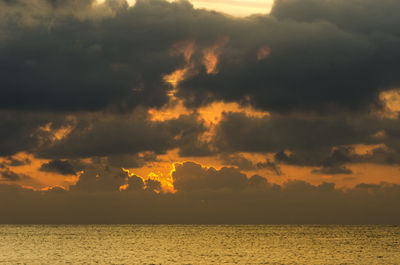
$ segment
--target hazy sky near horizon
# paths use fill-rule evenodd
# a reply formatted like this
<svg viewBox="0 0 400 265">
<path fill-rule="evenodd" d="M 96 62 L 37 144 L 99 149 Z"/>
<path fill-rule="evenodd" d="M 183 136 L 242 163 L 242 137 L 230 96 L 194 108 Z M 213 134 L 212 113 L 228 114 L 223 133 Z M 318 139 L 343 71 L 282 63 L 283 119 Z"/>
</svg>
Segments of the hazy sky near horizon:
<svg viewBox="0 0 400 265">
<path fill-rule="evenodd" d="M 400 201 L 400 19 L 400 2 L 367 0 L 191 1 L 140 0 L 136 2 L 121 0 L 98 1 L 94 0 L 0 0 L 0 198 L 11 203 L 0 204 L 0 210 L 8 214 L 0 216 L 0 222 L 93 222 L 94 217 L 101 222 L 113 222 L 110 215 L 120 222 L 171 222 L 328 223 L 399 223 L 400 212 L 397 206 Z"/>
</svg>

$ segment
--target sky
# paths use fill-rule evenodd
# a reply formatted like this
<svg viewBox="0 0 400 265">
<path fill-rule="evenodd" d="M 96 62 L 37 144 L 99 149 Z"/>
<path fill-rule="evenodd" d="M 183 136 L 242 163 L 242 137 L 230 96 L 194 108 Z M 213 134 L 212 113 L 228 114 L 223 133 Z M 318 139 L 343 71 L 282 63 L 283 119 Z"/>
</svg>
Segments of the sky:
<svg viewBox="0 0 400 265">
<path fill-rule="evenodd" d="M 391 0 L 324 0 L 228 1 L 98 0 L 0 0 L 0 212 L 0 223 L 295 223 L 400 224 L 400 56 L 399 3 Z"/>
</svg>

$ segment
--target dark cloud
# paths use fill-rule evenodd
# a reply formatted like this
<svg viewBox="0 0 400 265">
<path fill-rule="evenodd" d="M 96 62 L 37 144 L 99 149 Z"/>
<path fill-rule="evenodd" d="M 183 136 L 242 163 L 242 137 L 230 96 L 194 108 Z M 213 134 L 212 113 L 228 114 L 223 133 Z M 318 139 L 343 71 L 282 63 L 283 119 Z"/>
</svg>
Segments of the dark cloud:
<svg viewBox="0 0 400 265">
<path fill-rule="evenodd" d="M 157 159 L 157 155 L 153 152 L 142 152 L 144 153 L 134 154 L 127 154 L 115 155 L 107 156 L 106 159 L 106 163 L 111 166 L 115 167 L 132 168 L 140 168 L 144 166 L 149 162 L 155 162 L 160 161 Z"/>
<path fill-rule="evenodd" d="M 3 85 L 2 91 L 4 95 L 0 101 L 0 108 L 15 109 L 73 110 L 99 110 L 112 105 L 119 109 L 131 108 L 138 105 L 153 106 L 159 106 L 166 103 L 168 88 L 162 79 L 162 75 L 177 67 L 176 60 L 169 55 L 169 50 L 173 40 L 169 40 L 164 36 L 157 36 L 158 30 L 143 26 L 143 15 L 138 15 L 136 10 L 127 11 L 125 6 L 122 13 L 112 19 L 101 20 L 94 22 L 90 20 L 79 20 L 62 15 L 63 23 L 58 23 L 60 18 L 56 15 L 54 24 L 49 31 L 47 24 L 34 27 L 20 28 L 14 33 L 8 33 L 10 39 L 1 46 L 0 53 L 2 74 L 0 80 Z M 72 1 L 56 1 L 51 5 L 56 5 L 59 10 L 65 5 L 59 2 L 69 3 Z M 162 38 L 161 42 L 154 40 L 154 36 Z M 169 12 L 173 12 L 174 7 L 171 5 Z"/>
<path fill-rule="evenodd" d="M 313 151 L 323 149 L 329 150 L 334 146 L 371 142 L 370 136 L 378 131 L 379 127 L 376 123 L 370 124 L 365 123 L 362 128 L 351 119 L 347 120 L 340 118 L 332 120 L 328 119 L 307 119 L 287 117 L 273 116 L 261 118 L 251 118 L 242 113 L 231 113 L 225 115 L 218 127 L 215 139 L 216 144 L 221 150 L 256 152 L 279 152 L 283 150 L 308 151 Z"/>
<path fill-rule="evenodd" d="M 69 1 L 21 0 L 17 1 L 0 1 L 5 21 L 0 28 L 8 38 L 0 42 L 0 61 L 2 92 L 0 108 L 8 110 L 1 112 L 0 155 L 7 156 L 24 150 L 51 159 L 91 157 L 108 157 L 114 165 L 119 157 L 147 151 L 160 154 L 177 147 L 181 156 L 207 156 L 216 151 L 198 137 L 205 131 L 204 125 L 198 122 L 194 114 L 163 122 L 150 122 L 145 113 L 148 106 L 160 107 L 168 102 L 168 91 L 172 88 L 164 82 L 163 76 L 186 65 L 184 56 L 172 56 L 171 47 L 178 41 L 193 39 L 196 47 L 191 62 L 194 66 L 193 73 L 180 86 L 177 93 L 188 105 L 196 106 L 218 100 L 246 103 L 269 111 L 283 113 L 310 111 L 316 112 L 316 118 L 299 118 L 275 114 L 265 119 L 251 119 L 240 114 L 227 115 L 218 127 L 216 139 L 212 142 L 219 152 L 245 151 L 277 153 L 288 149 L 295 153 L 290 159 L 297 164 L 330 167 L 328 160 L 333 147 L 361 143 L 377 143 L 371 136 L 384 129 L 388 138 L 384 142 L 394 150 L 391 155 L 378 155 L 373 159 L 396 163 L 400 147 L 398 122 L 387 122 L 372 118 L 360 118 L 357 113 L 347 116 L 349 110 L 369 110 L 372 104 L 379 108 L 378 95 L 381 90 L 395 87 L 398 83 L 398 48 L 397 27 L 390 25 L 398 19 L 392 11 L 385 18 L 383 10 L 394 10 L 399 5 L 390 1 L 371 2 L 341 1 L 277 1 L 271 15 L 255 16 L 243 19 L 233 18 L 214 12 L 195 9 L 186 1 L 173 3 L 157 0 L 141 0 L 131 9 L 122 1 L 108 1 L 103 5 L 92 5 L 92 1 Z M 221 50 L 216 72 L 208 75 L 203 64 L 203 52 L 217 43 L 221 38 L 227 41 Z M 43 112 L 34 115 L 33 110 L 65 111 L 98 111 L 91 115 L 79 114 L 75 124 L 61 114 L 57 117 Z M 72 132 L 63 139 L 51 140 L 51 133 L 39 129 L 50 123 L 53 131 L 62 126 L 72 127 Z M 257 61 L 257 52 L 266 45 L 272 53 L 263 60 Z M 131 158 L 125 165 L 140 166 L 147 159 Z M 137 111 L 121 113 L 115 110 L 141 109 L 140 105 L 145 106 L 141 113 Z M 270 162 L 264 164 L 278 175 L 279 169 Z M 355 14 L 363 23 L 359 23 L 345 14 Z M 25 23 L 14 23 L 18 16 Z M 371 6 L 376 7 L 377 13 L 369 11 Z M 246 167 L 244 161 L 232 161 Z M 327 117 L 322 114 L 334 110 Z M 26 23 L 35 17 L 35 23 Z M 12 114 L 9 109 L 19 110 Z"/>
<path fill-rule="evenodd" d="M 397 10 L 399 4 L 392 1 L 345 1 L 340 0 L 334 1 L 298 1 L 277 1 L 271 15 L 267 16 L 252 17 L 250 24 L 240 23 L 235 24 L 237 34 L 226 33 L 231 37 L 231 41 L 227 46 L 225 54 L 221 56 L 218 74 L 208 75 L 204 72 L 186 81 L 181 92 L 183 96 L 192 98 L 192 104 L 203 104 L 215 98 L 236 101 L 249 100 L 253 105 L 268 110 L 280 112 L 301 111 L 328 112 L 367 110 L 373 104 L 378 105 L 377 96 L 381 90 L 399 86 L 397 59 L 400 53 L 396 47 L 399 43 L 397 25 L 398 17 L 393 10 Z M 271 52 L 269 58 L 257 62 L 254 49 L 268 46 Z M 319 6 L 323 6 L 324 12 L 320 12 Z M 388 14 L 383 10 L 391 10 Z"/>
<path fill-rule="evenodd" d="M 71 186 L 70 189 L 73 192 L 87 192 L 91 193 L 108 192 L 138 192 L 142 191 L 155 192 L 160 192 L 162 189 L 160 181 L 150 178 L 145 180 L 135 175 L 130 175 L 125 171 L 120 168 L 107 165 L 97 164 L 94 163 L 85 165 L 84 172 L 80 175 L 76 184 Z"/>
<path fill-rule="evenodd" d="M 291 19 L 300 22 L 307 22 L 326 21 L 336 25 L 343 30 L 363 33 L 369 35 L 373 35 L 379 32 L 386 34 L 391 34 L 396 35 L 400 33 L 399 28 L 394 25 L 400 21 L 396 11 L 400 6 L 400 2 L 388 0 L 377 1 L 371 0 L 355 1 L 337 0 L 333 1 L 321 0 L 277 0 L 274 4 L 271 14 L 280 19 Z"/>
<path fill-rule="evenodd" d="M 114 16 L 120 8 L 127 7 L 125 0 L 109 0 L 105 2 L 105 5 L 99 6 L 93 5 L 97 2 L 93 0 L 12 0 L 0 0 L 0 22 L 9 26 L 9 27 L 22 26 L 27 27 L 44 26 L 48 29 L 71 18 L 81 21 L 85 21 L 89 20 L 93 21 Z"/>
<path fill-rule="evenodd" d="M 175 189 L 182 191 L 211 190 L 219 190 L 223 189 L 236 190 L 243 190 L 247 185 L 247 177 L 236 168 L 229 168 L 225 167 L 219 170 L 212 167 L 208 168 L 205 168 L 200 165 L 193 162 L 186 162 L 182 164 L 175 164 L 175 170 L 172 174 Z"/>
<path fill-rule="evenodd" d="M 281 175 L 282 173 L 280 166 L 266 158 L 265 162 L 261 162 L 255 163 L 244 157 L 243 155 L 239 154 L 230 154 L 222 153 L 219 158 L 225 166 L 226 165 L 232 166 L 236 166 L 241 170 L 248 171 L 262 169 L 267 169 L 274 173 L 276 175 Z"/>
<path fill-rule="evenodd" d="M 99 166 L 94 165 L 92 166 L 87 166 L 84 171 L 84 173 L 79 176 L 78 182 L 74 185 L 70 187 L 70 191 L 98 192 L 114 192 L 119 191 L 121 186 L 125 185 L 127 174 L 120 169 L 108 168 L 103 168 Z"/>
<path fill-rule="evenodd" d="M 398 137 L 399 120 L 380 119 L 366 116 L 357 116 L 318 118 L 308 119 L 303 117 L 275 116 L 260 118 L 247 117 L 244 113 L 226 113 L 217 128 L 213 144 L 222 152 L 260 152 L 275 153 L 275 160 L 280 163 L 296 165 L 336 168 L 348 163 L 366 163 L 399 164 L 400 160 L 399 136 Z M 387 148 L 378 147 L 365 154 L 357 154 L 354 145 L 358 144 L 369 145 L 384 144 Z M 383 138 L 377 138 L 373 136 L 381 130 L 391 132 Z"/>
<path fill-rule="evenodd" d="M 49 172 L 53 172 L 58 173 L 64 175 L 75 175 L 76 173 L 75 169 L 73 167 L 67 160 L 63 160 L 55 159 L 57 160 L 53 160 L 47 163 L 42 164 L 42 165 L 39 170 L 42 171 Z"/>
<path fill-rule="evenodd" d="M 229 192 L 225 190 L 178 192 L 174 194 L 168 194 L 149 192 L 85 192 L 56 190 L 44 191 L 33 191 L 14 186 L 0 185 L 0 200 L 9 202 L 0 205 L 0 223 L 137 223 L 201 223 L 208 224 L 222 223 L 229 224 L 233 223 L 278 224 L 398 224 L 400 220 L 400 214 L 398 207 L 400 200 L 400 186 L 386 183 L 370 185 L 365 185 L 344 191 L 336 189 L 334 184 L 326 183 L 316 186 L 300 181 L 292 181 L 280 186 L 276 185 L 268 188 L 253 188 L 256 187 L 268 187 L 262 177 L 253 177 L 251 179 L 252 186 L 240 192 Z"/>
<path fill-rule="evenodd" d="M 261 162 L 257 163 L 257 168 L 260 169 L 268 169 L 278 176 L 282 174 L 282 172 L 280 168 L 276 163 L 272 162 L 271 161 L 267 159 L 265 162 Z"/>
<path fill-rule="evenodd" d="M 220 157 L 220 159 L 224 165 L 236 166 L 241 170 L 247 171 L 256 169 L 256 165 L 251 161 L 243 156 L 239 154 L 222 154 Z"/>
<path fill-rule="evenodd" d="M 189 116 L 183 115 L 176 119 L 169 120 L 164 122 L 156 122 L 150 121 L 147 113 L 141 110 L 136 111 L 136 112 L 118 115 L 100 113 L 78 116 L 75 125 L 69 134 L 61 140 L 54 141 L 46 145 L 42 145 L 37 151 L 38 156 L 51 158 L 55 157 L 64 158 L 80 158 L 97 156 L 102 157 L 109 157 L 110 163 L 117 164 L 115 160 L 119 155 L 126 155 L 149 151 L 153 153 L 153 157 L 137 157 L 136 162 L 143 163 L 154 159 L 154 154 L 160 154 L 177 147 L 182 147 L 182 150 L 187 150 L 187 146 L 190 144 L 197 146 L 199 136 L 206 130 L 203 124 L 198 122 L 195 116 Z M 122 165 L 122 161 L 119 161 L 120 166 L 129 167 L 134 162 L 128 161 Z"/>
<path fill-rule="evenodd" d="M 142 179 L 142 178 L 139 177 L 135 175 L 129 177 L 127 183 L 125 184 L 128 184 L 126 191 L 139 191 L 144 189 L 145 187 L 145 185 Z M 158 187 L 152 187 L 154 188 L 160 188 Z M 159 189 L 155 189 L 157 190 Z"/>
<path fill-rule="evenodd" d="M 156 191 L 161 192 L 162 189 L 160 181 L 154 179 L 148 178 L 150 179 L 146 179 L 145 184 L 146 190 L 152 191 Z M 136 183 L 131 183 L 134 184 Z M 131 185 L 130 183 L 129 185 Z"/>
<path fill-rule="evenodd" d="M 244 19 L 233 18 L 209 11 L 195 9 L 186 1 L 171 3 L 158 0 L 142 0 L 130 9 L 120 1 L 110 1 L 105 5 L 113 11 L 109 17 L 94 21 L 71 16 L 74 12 L 58 13 L 52 16 L 52 9 L 42 16 L 42 23 L 34 27 L 4 27 L 8 40 L 2 43 L 0 51 L 3 91 L 0 107 L 11 109 L 77 110 L 98 110 L 113 106 L 119 109 L 130 109 L 137 105 L 160 106 L 167 102 L 168 87 L 161 77 L 184 65 L 184 58 L 171 56 L 170 49 L 173 44 L 184 39 L 194 39 L 197 47 L 193 59 L 198 74 L 185 81 L 177 94 L 187 100 L 187 104 L 197 105 L 216 100 L 247 102 L 264 109 L 281 112 L 300 110 L 310 111 L 365 110 L 373 104 L 378 104 L 377 92 L 399 85 L 398 72 L 399 41 L 396 26 L 397 16 L 389 11 L 389 19 L 382 10 L 396 10 L 398 4 L 388 0 L 372 4 L 381 11 L 377 14 L 368 10 L 372 2 L 347 1 L 340 9 L 336 6 L 343 1 L 278 1 L 271 15 L 255 16 Z M 202 65 L 203 50 L 208 48 L 224 36 L 230 38 L 220 57 L 217 74 L 208 74 Z M 69 10 L 66 6 L 77 6 L 77 1 L 51 1 L 52 8 Z M 257 61 L 257 53 L 263 46 L 268 46 L 272 53 L 265 60 Z M 298 18 L 292 18 L 292 12 L 281 10 L 295 10 L 298 3 L 307 7 L 307 12 L 297 12 Z M 89 13 L 96 8 L 86 1 L 78 5 L 86 6 L 82 12 Z M 357 13 L 357 18 L 366 23 L 358 23 L 353 19 L 342 19 L 353 13 Z M 29 5 L 25 4 L 23 15 L 30 12 Z M 48 17 L 54 22 L 49 30 Z M 326 12 L 319 12 L 321 4 Z M 9 4 L 3 2 L 7 11 Z M 158 17 L 152 21 L 148 17 Z"/>
<path fill-rule="evenodd" d="M 30 177 L 13 171 L 9 168 L 30 163 L 13 158 L 16 153 L 25 152 L 51 161 L 42 165 L 41 170 L 56 172 L 66 175 L 84 170 L 77 183 L 68 190 L 58 187 L 39 192 L 0 184 L 0 200 L 12 203 L 0 204 L 0 222 L 111 223 L 116 222 L 294 223 L 398 223 L 400 219 L 398 208 L 400 189 L 397 184 L 361 184 L 345 192 L 328 182 L 317 186 L 299 180 L 276 186 L 257 174 L 249 178 L 240 170 L 267 169 L 276 175 L 281 175 L 281 164 L 315 167 L 314 174 L 352 174 L 347 165 L 354 163 L 400 164 L 400 120 L 374 116 L 370 113 L 385 110 L 378 96 L 383 91 L 400 87 L 400 56 L 399 3 L 391 0 L 376 1 L 372 0 L 276 0 L 271 15 L 234 18 L 215 12 L 194 9 L 188 1 L 139 0 L 131 9 L 124 0 L 109 0 L 103 5 L 93 5 L 93 0 L 0 0 L 0 155 L 4 162 L 0 165 L 2 181 L 20 181 Z M 194 108 L 216 101 L 235 102 L 268 111 L 272 115 L 259 118 L 240 113 L 225 113 L 222 120 L 214 129 L 215 134 L 209 142 L 205 139 L 206 126 L 197 114 L 183 115 L 166 121 L 151 121 L 148 108 L 161 108 L 172 101 L 169 94 L 172 87 L 162 77 L 190 64 L 191 71 L 176 89 L 175 97 L 184 101 L 186 106 Z M 177 164 L 172 176 L 177 193 L 169 194 L 162 193 L 162 183 L 156 179 L 145 179 L 123 172 L 121 168 L 137 168 L 158 160 L 157 156 L 177 147 L 181 157 L 220 155 L 224 165 L 236 167 L 208 168 L 192 162 Z M 193 40 L 195 44 L 192 59 L 171 52 L 172 45 L 185 40 Z M 213 72 L 208 72 L 204 64 L 204 52 L 215 45 L 219 60 Z M 276 157 L 257 164 L 237 154 L 241 152 L 273 153 Z M 378 145 L 368 153 L 357 153 L 354 145 Z M 267 49 L 266 58 L 257 58 L 260 49 Z"/>
<path fill-rule="evenodd" d="M 41 136 L 45 133 L 40 132 L 39 129 L 41 126 L 45 126 L 49 121 L 49 117 L 45 115 L 37 115 L 29 113 L 14 112 L 2 111 L 0 114 L 0 156 L 11 156 L 18 152 L 20 152 L 33 149 L 39 144 Z"/>
</svg>

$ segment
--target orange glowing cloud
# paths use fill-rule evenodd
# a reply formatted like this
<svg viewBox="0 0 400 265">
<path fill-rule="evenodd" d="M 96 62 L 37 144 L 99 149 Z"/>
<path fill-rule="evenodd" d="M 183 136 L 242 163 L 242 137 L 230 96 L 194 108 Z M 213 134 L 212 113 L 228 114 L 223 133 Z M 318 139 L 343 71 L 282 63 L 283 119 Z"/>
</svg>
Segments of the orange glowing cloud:
<svg viewBox="0 0 400 265">
<path fill-rule="evenodd" d="M 361 155 L 363 155 L 372 154 L 374 150 L 378 149 L 387 150 L 388 150 L 388 147 L 384 144 L 367 145 L 365 144 L 358 144 L 356 145 L 350 145 L 353 149 L 354 154 Z"/>
<path fill-rule="evenodd" d="M 397 119 L 399 115 L 400 111 L 400 89 L 395 89 L 391 90 L 382 92 L 379 94 L 379 98 L 384 107 L 383 111 L 378 112 L 378 116 L 382 118 L 395 119 Z"/>
<path fill-rule="evenodd" d="M 234 102 L 230 103 L 222 102 L 214 102 L 206 106 L 195 109 L 189 109 L 185 107 L 182 100 L 174 98 L 170 100 L 170 103 L 160 109 L 153 108 L 148 110 L 149 119 L 154 122 L 161 122 L 178 118 L 182 115 L 188 115 L 197 114 L 197 118 L 199 122 L 203 123 L 207 130 L 201 137 L 200 141 L 209 142 L 211 141 L 215 134 L 215 128 L 223 118 L 224 113 L 243 113 L 249 117 L 253 117 L 262 118 L 271 114 L 268 112 L 257 110 L 250 106 L 242 106 Z"/>
<path fill-rule="evenodd" d="M 217 74 L 218 72 L 217 68 L 219 57 L 222 53 L 222 50 L 225 45 L 229 42 L 229 37 L 222 37 L 211 47 L 203 50 L 203 65 L 205 66 L 207 74 Z"/>
<path fill-rule="evenodd" d="M 183 81 L 189 70 L 189 67 L 185 67 L 185 68 L 175 70 L 175 71 L 170 74 L 164 76 L 163 79 L 166 83 L 170 84 L 173 88 L 176 88 L 178 86 L 179 82 Z"/>
<path fill-rule="evenodd" d="M 174 170 L 172 164 L 172 169 L 167 173 L 159 171 L 156 174 L 153 170 L 153 168 L 149 171 L 143 174 L 137 174 L 136 169 L 134 173 L 133 171 L 134 170 L 122 168 L 122 170 L 128 174 L 128 178 L 131 177 L 136 176 L 142 179 L 143 183 L 145 183 L 145 188 L 147 188 L 146 185 L 146 181 L 149 180 L 153 180 L 157 181 L 161 184 L 161 192 L 165 193 L 174 193 L 176 192 L 174 188 L 172 176 L 171 172 Z M 127 190 L 129 186 L 129 184 L 125 184 L 120 186 L 120 191 Z M 160 192 L 160 191 L 154 191 L 156 192 Z M 142 177 L 142 176 L 146 176 L 147 177 Z"/>
<path fill-rule="evenodd" d="M 175 98 L 171 98 L 174 96 L 170 96 L 170 102 L 166 105 L 159 109 L 153 108 L 152 108 L 148 110 L 149 118 L 151 121 L 156 122 L 163 122 L 165 121 L 179 118 L 182 115 L 189 115 L 193 113 L 193 112 L 186 108 L 181 100 Z"/>
<path fill-rule="evenodd" d="M 214 102 L 206 106 L 200 108 L 196 111 L 200 114 L 200 119 L 205 121 L 206 125 L 217 124 L 221 121 L 224 113 L 243 113 L 249 117 L 262 118 L 271 114 L 269 112 L 261 111 L 257 110 L 250 106 L 242 106 L 235 102 L 228 103 L 224 102 Z"/>
<path fill-rule="evenodd" d="M 173 88 L 172 96 L 174 95 L 179 84 L 181 82 L 187 78 L 196 75 L 198 72 L 195 64 L 192 60 L 193 55 L 195 52 L 195 40 L 185 40 L 176 43 L 173 45 L 170 52 L 171 56 L 176 56 L 183 55 L 186 63 L 184 67 L 179 68 L 175 70 L 171 73 L 163 76 L 163 80 Z M 217 67 L 218 63 L 219 57 L 222 53 L 222 49 L 229 42 L 229 37 L 223 37 L 218 40 L 215 43 L 212 47 L 203 50 L 203 62 L 202 62 L 206 69 L 207 74 L 214 74 L 218 73 Z"/>
<path fill-rule="evenodd" d="M 170 55 L 175 56 L 183 55 L 185 59 L 186 65 L 182 68 L 177 69 L 170 74 L 163 76 L 163 80 L 170 85 L 175 89 L 177 88 L 178 84 L 186 78 L 195 74 L 195 68 L 193 63 L 191 63 L 191 59 L 195 51 L 195 40 L 185 40 L 174 44 L 171 49 Z M 172 92 L 172 96 L 176 93 Z"/>
<path fill-rule="evenodd" d="M 52 124 L 53 123 L 49 123 L 44 126 L 40 127 L 39 130 L 44 132 L 48 133 L 49 137 L 51 141 L 57 141 L 61 140 L 70 134 L 73 128 L 74 127 L 70 126 L 61 127 L 57 129 L 56 130 L 51 128 Z M 69 119 L 73 119 L 72 117 Z"/>
</svg>

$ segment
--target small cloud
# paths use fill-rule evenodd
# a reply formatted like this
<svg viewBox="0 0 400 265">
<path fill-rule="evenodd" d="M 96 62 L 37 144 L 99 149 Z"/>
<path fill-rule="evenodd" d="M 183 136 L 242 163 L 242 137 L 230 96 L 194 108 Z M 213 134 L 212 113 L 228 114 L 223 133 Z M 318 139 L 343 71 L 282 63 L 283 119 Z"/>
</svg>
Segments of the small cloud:
<svg viewBox="0 0 400 265">
<path fill-rule="evenodd" d="M 61 160 L 55 159 L 57 160 L 53 160 L 47 163 L 42 164 L 42 165 L 39 170 L 45 172 L 53 172 L 58 173 L 64 175 L 76 175 L 76 173 L 72 165 L 66 160 Z"/>
</svg>

